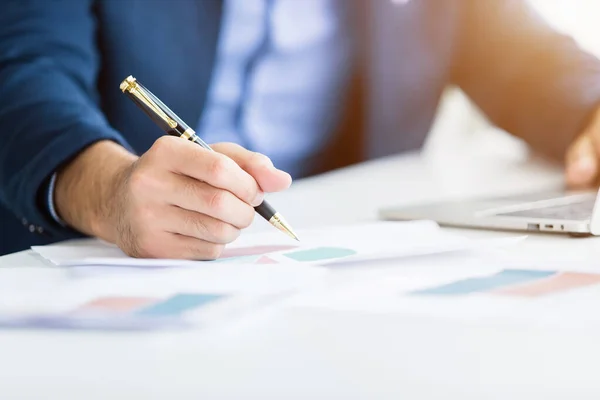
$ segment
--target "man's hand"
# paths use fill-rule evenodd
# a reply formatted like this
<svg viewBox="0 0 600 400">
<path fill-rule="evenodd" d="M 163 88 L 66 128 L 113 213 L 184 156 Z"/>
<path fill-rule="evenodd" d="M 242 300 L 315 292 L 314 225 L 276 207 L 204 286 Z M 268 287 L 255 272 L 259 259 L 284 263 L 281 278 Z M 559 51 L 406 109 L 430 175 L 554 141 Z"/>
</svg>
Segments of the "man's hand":
<svg viewBox="0 0 600 400">
<path fill-rule="evenodd" d="M 244 149 L 236 144 L 218 144 L 213 146 L 215 153 L 180 138 L 166 136 L 157 140 L 150 150 L 137 160 L 113 142 L 101 142 L 85 151 L 60 173 L 57 182 L 56 202 L 59 214 L 68 223 L 77 229 L 117 244 L 121 249 L 131 256 L 155 258 L 214 259 L 220 255 L 225 245 L 235 240 L 243 229 L 250 225 L 255 215 L 253 207 L 262 203 L 265 192 L 274 192 L 288 188 L 292 180 L 287 173 L 276 169 L 267 157 Z"/>
<path fill-rule="evenodd" d="M 566 160 L 566 179 L 569 186 L 576 189 L 589 188 L 597 185 L 600 171 L 600 110 L 598 110 L 585 130 L 570 147 L 567 153 Z"/>
</svg>

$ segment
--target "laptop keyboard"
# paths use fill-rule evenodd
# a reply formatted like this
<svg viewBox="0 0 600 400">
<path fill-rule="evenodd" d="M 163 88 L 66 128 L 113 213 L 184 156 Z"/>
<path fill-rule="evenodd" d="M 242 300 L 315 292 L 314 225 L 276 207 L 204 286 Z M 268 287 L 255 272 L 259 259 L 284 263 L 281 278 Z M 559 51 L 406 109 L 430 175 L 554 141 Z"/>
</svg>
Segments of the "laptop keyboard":
<svg viewBox="0 0 600 400">
<path fill-rule="evenodd" d="M 523 217 L 548 219 L 571 220 L 575 220 L 579 221 L 584 220 L 588 220 L 591 218 L 596 198 L 591 198 L 578 202 L 561 205 L 536 208 L 505 213 L 500 213 L 496 215 L 500 216 Z"/>
</svg>

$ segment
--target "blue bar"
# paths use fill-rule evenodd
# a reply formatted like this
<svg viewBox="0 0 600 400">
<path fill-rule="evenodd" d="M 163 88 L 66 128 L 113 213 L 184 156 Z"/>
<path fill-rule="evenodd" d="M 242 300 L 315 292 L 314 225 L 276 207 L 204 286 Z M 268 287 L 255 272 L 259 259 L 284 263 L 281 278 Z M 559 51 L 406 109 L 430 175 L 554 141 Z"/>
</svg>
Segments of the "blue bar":
<svg viewBox="0 0 600 400">
<path fill-rule="evenodd" d="M 225 296 L 221 295 L 207 294 L 178 294 L 161 302 L 140 310 L 135 314 L 147 316 L 174 316 L 193 309 L 204 306 Z"/>
<path fill-rule="evenodd" d="M 432 288 L 417 291 L 410 293 L 413 295 L 436 295 L 449 296 L 464 295 L 473 293 L 484 292 L 501 288 L 507 286 L 524 283 L 541 279 L 554 275 L 556 271 L 517 270 L 504 270 L 494 275 L 478 278 L 471 278 Z"/>
</svg>

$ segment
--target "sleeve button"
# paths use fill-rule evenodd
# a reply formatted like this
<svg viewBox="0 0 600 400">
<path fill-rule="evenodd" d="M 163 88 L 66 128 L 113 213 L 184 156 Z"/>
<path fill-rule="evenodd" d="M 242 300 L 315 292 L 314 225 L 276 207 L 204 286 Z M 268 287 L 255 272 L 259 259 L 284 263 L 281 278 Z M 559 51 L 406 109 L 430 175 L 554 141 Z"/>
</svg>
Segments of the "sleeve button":
<svg viewBox="0 0 600 400">
<path fill-rule="evenodd" d="M 39 234 L 43 234 L 44 232 L 44 231 L 43 227 L 37 227 L 37 231 Z"/>
<path fill-rule="evenodd" d="M 28 221 L 26 218 L 22 218 L 21 221 L 24 226 L 27 226 L 29 222 Z"/>
<path fill-rule="evenodd" d="M 36 227 L 33 225 L 29 225 L 29 227 L 28 227 L 30 232 L 33 233 L 36 231 Z"/>
</svg>

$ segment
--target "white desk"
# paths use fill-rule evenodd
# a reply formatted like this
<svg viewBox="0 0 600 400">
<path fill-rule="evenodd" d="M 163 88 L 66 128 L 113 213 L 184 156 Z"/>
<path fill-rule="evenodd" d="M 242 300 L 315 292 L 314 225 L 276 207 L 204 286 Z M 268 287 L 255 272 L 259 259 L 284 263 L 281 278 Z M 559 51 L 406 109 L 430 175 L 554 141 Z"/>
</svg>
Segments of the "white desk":
<svg viewBox="0 0 600 400">
<path fill-rule="evenodd" d="M 600 398 L 600 342 L 596 332 L 558 331 L 518 328 L 498 329 L 490 326 L 395 316 L 360 315 L 331 311 L 314 313 L 299 309 L 276 315 L 248 331 L 219 338 L 197 333 L 127 334 L 0 332 L 0 399 L 13 399 L 316 399 L 527 399 Z M 442 197 L 545 188 L 561 184 L 560 174 L 547 168 L 510 158 L 482 156 L 478 159 L 450 156 L 445 160 L 430 161 L 410 155 L 378 161 L 299 182 L 288 192 L 271 196 L 273 202 L 296 227 L 369 220 L 375 218 L 378 207 Z M 577 239 L 540 235 L 530 237 L 513 250 L 525 255 L 583 260 L 582 248 L 597 254 L 600 250 L 598 239 Z M 36 258 L 26 252 L 0 258 L 0 268 L 34 268 L 40 266 Z M 500 236 L 506 233 L 462 231 L 473 236 Z M 252 230 L 269 229 L 258 220 Z"/>
</svg>

